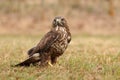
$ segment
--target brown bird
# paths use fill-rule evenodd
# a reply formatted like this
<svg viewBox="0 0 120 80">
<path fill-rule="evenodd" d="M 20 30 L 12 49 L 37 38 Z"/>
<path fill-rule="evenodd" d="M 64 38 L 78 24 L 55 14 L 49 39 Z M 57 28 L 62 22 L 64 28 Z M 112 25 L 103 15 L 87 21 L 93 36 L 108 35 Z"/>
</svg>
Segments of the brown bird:
<svg viewBox="0 0 120 80">
<path fill-rule="evenodd" d="M 61 17 L 55 17 L 55 18 L 52 23 L 52 27 L 50 31 L 45 35 L 35 47 L 31 48 L 28 52 L 29 58 L 26 60 L 14 66 L 30 66 L 28 65 L 33 64 L 39 62 L 39 65 L 44 65 L 48 64 L 52 66 L 52 65 L 56 63 L 58 57 L 62 55 L 68 46 L 69 42 L 70 44 L 71 38 L 71 34 L 69 28 L 68 24 L 67 26 L 67 20 L 66 22 L 65 18 Z"/>
</svg>

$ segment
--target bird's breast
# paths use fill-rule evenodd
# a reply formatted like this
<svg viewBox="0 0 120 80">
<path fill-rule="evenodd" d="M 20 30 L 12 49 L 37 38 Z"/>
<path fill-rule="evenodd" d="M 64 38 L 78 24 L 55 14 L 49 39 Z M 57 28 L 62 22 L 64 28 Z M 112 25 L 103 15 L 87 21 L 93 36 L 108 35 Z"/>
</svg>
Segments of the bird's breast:
<svg viewBox="0 0 120 80">
<path fill-rule="evenodd" d="M 68 45 L 68 40 L 67 42 L 68 37 L 67 39 L 68 35 L 66 31 L 61 29 L 62 30 L 58 32 L 60 32 L 60 36 L 58 40 L 53 44 L 51 45 L 51 49 L 52 53 L 60 53 L 60 54 L 64 52 L 66 49 Z"/>
</svg>

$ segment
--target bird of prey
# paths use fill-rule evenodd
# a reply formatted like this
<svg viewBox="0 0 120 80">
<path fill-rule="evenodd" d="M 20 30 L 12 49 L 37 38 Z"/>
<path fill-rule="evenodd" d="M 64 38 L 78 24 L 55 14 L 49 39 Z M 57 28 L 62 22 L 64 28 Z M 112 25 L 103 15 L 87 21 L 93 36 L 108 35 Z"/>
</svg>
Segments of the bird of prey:
<svg viewBox="0 0 120 80">
<path fill-rule="evenodd" d="M 51 66 L 56 63 L 58 57 L 62 55 L 68 46 L 69 42 L 70 44 L 71 38 L 71 34 L 69 28 L 69 27 L 65 18 L 58 16 L 60 17 L 55 17 L 52 23 L 52 27 L 50 31 L 46 34 L 45 35 L 40 41 L 37 45 L 29 50 L 28 51 L 29 58 L 26 60 L 14 66 L 29 66 L 30 64 L 39 63 L 39 65 L 44 65 L 49 64 Z"/>
</svg>

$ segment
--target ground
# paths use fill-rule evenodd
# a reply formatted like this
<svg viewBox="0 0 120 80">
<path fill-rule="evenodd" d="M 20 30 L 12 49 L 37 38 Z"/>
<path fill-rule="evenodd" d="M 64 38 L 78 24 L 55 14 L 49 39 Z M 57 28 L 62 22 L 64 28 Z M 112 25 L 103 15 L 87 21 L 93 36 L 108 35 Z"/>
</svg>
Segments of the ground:
<svg viewBox="0 0 120 80">
<path fill-rule="evenodd" d="M 60 57 L 59 58 L 57 64 L 52 67 L 49 66 L 49 67 L 42 68 L 38 66 L 22 67 L 11 67 L 11 65 L 14 65 L 24 60 L 28 57 L 26 53 L 28 49 L 32 47 L 38 43 L 43 34 L 39 34 L 41 35 L 0 35 L 0 80 L 120 80 L 120 37 L 116 35 L 102 36 L 104 35 L 94 35 L 82 34 L 72 35 L 72 37 L 73 37 L 71 42 L 65 53 Z"/>
</svg>

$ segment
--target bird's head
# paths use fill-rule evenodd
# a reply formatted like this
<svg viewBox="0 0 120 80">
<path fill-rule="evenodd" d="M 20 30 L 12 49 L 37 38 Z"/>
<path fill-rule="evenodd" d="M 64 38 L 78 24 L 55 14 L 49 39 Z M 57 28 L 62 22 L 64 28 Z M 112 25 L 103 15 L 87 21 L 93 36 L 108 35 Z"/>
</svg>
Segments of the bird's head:
<svg viewBox="0 0 120 80">
<path fill-rule="evenodd" d="M 61 17 L 55 17 L 53 21 L 53 27 L 59 26 L 60 27 L 65 27 L 67 24 L 67 20 L 66 22 L 65 18 Z"/>
</svg>

